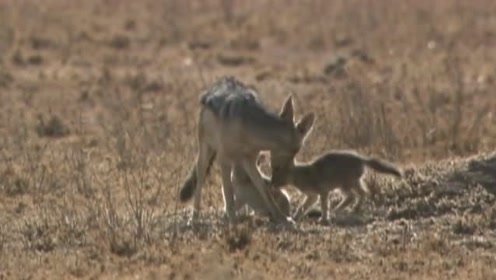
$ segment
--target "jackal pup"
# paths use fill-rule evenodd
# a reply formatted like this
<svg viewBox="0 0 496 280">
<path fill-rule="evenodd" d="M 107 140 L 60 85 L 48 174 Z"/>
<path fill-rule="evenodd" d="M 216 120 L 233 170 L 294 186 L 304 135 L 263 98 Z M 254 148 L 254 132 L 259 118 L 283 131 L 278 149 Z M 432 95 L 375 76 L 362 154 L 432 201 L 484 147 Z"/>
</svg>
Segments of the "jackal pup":
<svg viewBox="0 0 496 280">
<path fill-rule="evenodd" d="M 322 215 L 319 222 L 326 224 L 329 220 L 328 207 L 328 196 L 331 191 L 339 189 L 344 197 L 334 210 L 339 211 L 348 206 L 355 199 L 351 209 L 353 213 L 361 206 L 364 196 L 370 194 L 370 191 L 363 180 L 363 176 L 365 172 L 365 167 L 369 167 L 377 172 L 392 175 L 401 178 L 403 175 L 401 170 L 390 162 L 380 159 L 365 156 L 352 151 L 339 150 L 337 151 L 330 151 L 307 163 L 298 163 L 294 161 L 287 174 L 285 181 L 279 181 L 275 186 L 280 187 L 289 184 L 295 187 L 306 196 L 303 202 L 298 208 L 294 216 L 296 222 L 305 216 L 320 197 Z"/>
</svg>

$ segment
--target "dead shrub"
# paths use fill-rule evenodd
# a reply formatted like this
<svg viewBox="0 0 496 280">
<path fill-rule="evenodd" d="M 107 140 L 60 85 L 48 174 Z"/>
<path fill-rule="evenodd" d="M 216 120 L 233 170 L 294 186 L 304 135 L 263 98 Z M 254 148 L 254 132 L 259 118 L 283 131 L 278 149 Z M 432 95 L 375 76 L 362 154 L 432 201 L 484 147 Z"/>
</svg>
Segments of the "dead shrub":
<svg viewBox="0 0 496 280">
<path fill-rule="evenodd" d="M 232 228 L 227 228 L 224 237 L 225 242 L 229 251 L 229 252 L 233 252 L 245 249 L 251 242 L 251 238 L 252 232 L 248 227 L 236 227 Z"/>
<path fill-rule="evenodd" d="M 476 223 L 472 220 L 466 217 L 462 217 L 457 220 L 452 226 L 453 233 L 458 234 L 468 235 L 472 235 L 477 231 L 477 227 Z"/>
<path fill-rule="evenodd" d="M 46 137 L 55 138 L 64 137 L 70 134 L 70 130 L 67 126 L 62 120 L 61 118 L 56 115 L 52 115 L 46 123 L 42 115 L 39 115 L 38 120 L 38 125 L 35 127 L 37 135 L 40 137 Z"/>
<path fill-rule="evenodd" d="M 37 36 L 32 36 L 29 41 L 30 41 L 31 47 L 36 50 L 48 49 L 52 48 L 56 46 L 55 42 L 54 42 L 50 39 Z"/>
<path fill-rule="evenodd" d="M 0 67 L 0 88 L 7 88 L 14 80 L 14 78 L 12 74 L 2 67 Z"/>
<path fill-rule="evenodd" d="M 216 57 L 221 65 L 235 67 L 248 64 L 252 64 L 256 61 L 253 57 L 240 55 L 234 55 L 220 54 Z"/>
<path fill-rule="evenodd" d="M 109 46 L 117 50 L 122 50 L 127 49 L 130 47 L 131 43 L 131 39 L 126 35 L 115 35 L 108 43 Z"/>
</svg>

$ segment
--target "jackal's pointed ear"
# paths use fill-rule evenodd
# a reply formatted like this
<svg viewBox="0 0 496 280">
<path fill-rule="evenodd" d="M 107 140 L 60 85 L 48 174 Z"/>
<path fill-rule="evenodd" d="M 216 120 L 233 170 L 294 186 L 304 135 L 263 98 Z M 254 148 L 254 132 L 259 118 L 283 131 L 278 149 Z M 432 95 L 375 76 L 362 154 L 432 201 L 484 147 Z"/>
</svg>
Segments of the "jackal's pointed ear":
<svg viewBox="0 0 496 280">
<path fill-rule="evenodd" d="M 290 94 L 284 103 L 281 110 L 280 114 L 279 114 L 282 119 L 289 121 L 294 122 L 294 112 L 293 99 L 291 94 Z"/>
<path fill-rule="evenodd" d="M 296 128 L 301 135 L 304 136 L 308 135 L 308 133 L 312 130 L 316 117 L 314 113 L 308 113 L 296 124 Z"/>
</svg>

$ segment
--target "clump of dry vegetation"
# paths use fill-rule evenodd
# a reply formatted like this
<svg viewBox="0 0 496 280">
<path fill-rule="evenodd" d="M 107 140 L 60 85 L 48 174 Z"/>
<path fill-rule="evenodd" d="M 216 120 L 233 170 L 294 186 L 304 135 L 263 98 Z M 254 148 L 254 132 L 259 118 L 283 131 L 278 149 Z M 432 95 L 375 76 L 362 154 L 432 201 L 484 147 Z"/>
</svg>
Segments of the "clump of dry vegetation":
<svg viewBox="0 0 496 280">
<path fill-rule="evenodd" d="M 186 278 L 201 279 L 249 278 L 292 279 L 366 278 L 381 279 L 415 278 L 494 279 L 496 154 L 495 100 L 493 93 L 495 84 L 496 4 L 489 0 L 393 1 L 323 1 L 237 1 L 233 0 L 181 1 L 75 1 L 1 1 L 0 5 L 0 214 L 0 279 L 136 278 Z M 220 181 L 216 167 L 204 192 L 204 222 L 196 233 L 186 225 L 188 210 L 177 202 L 177 192 L 195 157 L 198 95 L 203 88 L 222 75 L 233 75 L 256 86 L 267 106 L 276 111 L 288 93 L 294 93 L 298 113 L 313 111 L 318 115 L 316 127 L 297 159 L 305 161 L 328 149 L 351 149 L 388 158 L 406 169 L 404 181 L 369 174 L 366 181 L 380 193 L 366 202 L 360 215 L 333 216 L 330 227 L 320 226 L 312 215 L 293 232 L 272 227 L 265 219 L 247 218 L 240 225 L 230 226 L 222 222 Z M 295 192 L 291 192 L 295 205 L 301 197 Z"/>
</svg>

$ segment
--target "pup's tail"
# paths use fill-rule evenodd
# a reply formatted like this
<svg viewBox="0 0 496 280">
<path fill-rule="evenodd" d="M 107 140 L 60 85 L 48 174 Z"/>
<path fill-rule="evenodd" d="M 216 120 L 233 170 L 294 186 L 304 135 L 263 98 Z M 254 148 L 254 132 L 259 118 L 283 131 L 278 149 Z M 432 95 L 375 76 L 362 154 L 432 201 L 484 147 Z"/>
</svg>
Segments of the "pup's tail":
<svg viewBox="0 0 496 280">
<path fill-rule="evenodd" d="M 366 158 L 368 159 L 364 159 L 364 164 L 377 172 L 392 175 L 400 178 L 404 175 L 400 168 L 397 167 L 393 164 L 385 160 L 374 158 Z"/>
</svg>

